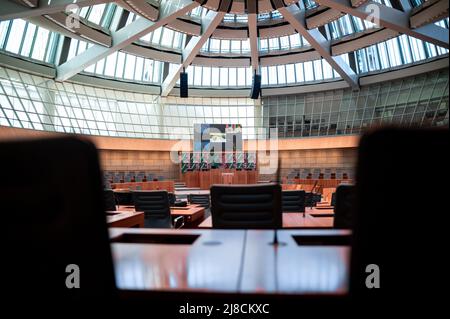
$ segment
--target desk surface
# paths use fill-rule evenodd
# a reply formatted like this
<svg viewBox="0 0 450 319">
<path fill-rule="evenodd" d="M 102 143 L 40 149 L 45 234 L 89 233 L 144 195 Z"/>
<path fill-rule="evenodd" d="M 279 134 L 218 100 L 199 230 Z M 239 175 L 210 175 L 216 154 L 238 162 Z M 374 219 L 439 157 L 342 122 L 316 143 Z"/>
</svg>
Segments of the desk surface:
<svg viewBox="0 0 450 319">
<path fill-rule="evenodd" d="M 197 204 L 192 204 L 185 207 L 171 207 L 171 215 L 175 217 L 179 216 L 183 216 L 189 220 L 186 221 L 191 222 L 196 221 L 204 217 L 205 208 Z M 135 206 L 120 205 L 118 206 L 117 207 L 117 211 L 120 212 L 135 212 Z"/>
<path fill-rule="evenodd" d="M 316 211 L 307 209 L 306 216 L 302 213 L 283 213 L 282 227 L 285 228 L 333 228 L 334 217 L 328 217 L 329 213 L 323 212 L 327 217 L 314 217 L 309 214 Z M 212 220 L 211 215 L 198 225 L 199 228 L 212 228 Z M 318 215 L 320 215 L 321 211 L 320 209 Z"/>
<path fill-rule="evenodd" d="M 107 223 L 109 227 L 144 227 L 144 213 L 142 212 L 127 211 L 121 212 L 113 211 L 115 212 L 106 212 L 107 214 L 106 219 L 107 217 Z"/>
<path fill-rule="evenodd" d="M 112 247 L 117 285 L 120 289 L 133 290 L 193 291 L 259 293 L 344 294 L 348 292 L 350 247 L 346 246 L 335 246 L 298 245 L 293 236 L 323 236 L 350 235 L 350 231 L 336 230 L 278 230 L 279 241 L 286 244 L 278 246 L 271 245 L 274 233 L 272 230 L 175 230 L 110 228 L 110 238 L 116 238 L 124 234 L 136 234 L 142 237 L 158 235 L 163 238 L 169 236 L 198 235 L 193 244 L 140 244 L 113 242 Z"/>
</svg>

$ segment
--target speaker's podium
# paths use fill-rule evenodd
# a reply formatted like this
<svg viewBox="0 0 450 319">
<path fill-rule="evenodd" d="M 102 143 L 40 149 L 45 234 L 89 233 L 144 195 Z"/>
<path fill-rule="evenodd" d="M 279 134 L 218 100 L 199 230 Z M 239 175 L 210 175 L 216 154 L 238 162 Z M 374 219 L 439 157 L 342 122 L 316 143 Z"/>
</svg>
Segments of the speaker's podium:
<svg viewBox="0 0 450 319">
<path fill-rule="evenodd" d="M 226 172 L 222 173 L 222 183 L 225 184 L 233 184 L 233 181 L 234 173 L 231 173 Z"/>
</svg>

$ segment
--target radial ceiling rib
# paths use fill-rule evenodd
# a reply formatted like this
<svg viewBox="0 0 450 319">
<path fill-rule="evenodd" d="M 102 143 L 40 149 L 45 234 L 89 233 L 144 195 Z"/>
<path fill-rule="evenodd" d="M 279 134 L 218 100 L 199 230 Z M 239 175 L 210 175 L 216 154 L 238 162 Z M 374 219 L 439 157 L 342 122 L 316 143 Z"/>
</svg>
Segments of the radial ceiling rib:
<svg viewBox="0 0 450 319">
<path fill-rule="evenodd" d="M 249 36 L 251 55 L 251 63 L 253 71 L 259 74 L 259 62 L 258 41 L 257 20 L 257 14 L 251 13 L 253 14 L 248 14 L 248 20 Z"/>
<path fill-rule="evenodd" d="M 331 56 L 331 43 L 320 33 L 318 29 L 307 30 L 305 25 L 304 10 L 300 10 L 297 5 L 294 4 L 288 7 L 282 7 L 278 8 L 279 12 L 283 15 L 284 19 L 290 23 L 310 44 L 331 66 L 353 89 L 359 89 L 359 83 L 358 76 L 342 58 L 338 56 Z"/>
<path fill-rule="evenodd" d="M 8 20 L 22 18 L 22 19 L 30 17 L 38 16 L 46 14 L 60 12 L 65 11 L 69 5 L 75 5 L 79 7 L 91 6 L 106 3 L 113 2 L 113 0 L 79 0 L 74 3 L 74 0 L 47 0 L 39 1 L 39 6 L 35 8 L 29 8 L 17 3 L 10 0 L 2 1 L 1 0 L 0 21 L 4 20 Z"/>
<path fill-rule="evenodd" d="M 420 28 L 414 29 L 410 29 L 410 13 L 401 11 L 372 1 L 369 1 L 356 8 L 352 7 L 349 0 L 317 0 L 316 2 L 320 4 L 371 22 L 375 22 L 374 19 L 378 21 L 380 26 L 396 31 L 445 48 L 449 49 L 449 32 L 448 30 L 433 24 L 428 25 L 425 29 Z M 378 8 L 379 14 L 374 14 L 374 8 Z"/>
<path fill-rule="evenodd" d="M 182 57 L 183 61 L 179 67 L 175 68 L 169 73 L 164 81 L 161 86 L 161 96 L 167 96 L 173 88 L 177 81 L 182 70 L 190 65 L 204 44 L 214 31 L 223 19 L 225 12 L 219 12 L 209 11 L 206 16 L 202 20 L 202 35 L 198 37 L 193 37 L 188 43 L 182 52 Z"/>
<path fill-rule="evenodd" d="M 159 18 L 155 23 L 145 18 L 139 18 L 130 24 L 116 32 L 112 32 L 112 46 L 108 48 L 100 45 L 95 45 L 61 65 L 57 67 L 57 81 L 65 81 L 86 68 L 113 53 L 126 47 L 143 36 L 169 23 L 177 18 L 186 14 L 198 6 L 198 3 L 188 0 L 183 0 L 175 1 L 171 0 L 161 1 Z"/>
</svg>

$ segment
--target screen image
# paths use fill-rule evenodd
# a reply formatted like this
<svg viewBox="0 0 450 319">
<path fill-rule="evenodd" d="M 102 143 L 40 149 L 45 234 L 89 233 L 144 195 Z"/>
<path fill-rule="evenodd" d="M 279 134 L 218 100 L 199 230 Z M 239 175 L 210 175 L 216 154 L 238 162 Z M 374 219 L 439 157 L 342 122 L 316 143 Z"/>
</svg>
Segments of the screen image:
<svg viewBox="0 0 450 319">
<path fill-rule="evenodd" d="M 223 133 L 211 132 L 209 133 L 210 137 L 209 141 L 212 143 L 225 143 L 226 141 L 226 133 Z"/>
<path fill-rule="evenodd" d="M 242 145 L 242 126 L 239 124 L 194 124 L 194 152 L 200 152 L 204 150 L 209 147 L 214 147 L 218 149 L 223 149 L 225 152 L 225 148 L 227 141 L 231 142 L 232 147 L 232 151 L 241 151 Z"/>
</svg>

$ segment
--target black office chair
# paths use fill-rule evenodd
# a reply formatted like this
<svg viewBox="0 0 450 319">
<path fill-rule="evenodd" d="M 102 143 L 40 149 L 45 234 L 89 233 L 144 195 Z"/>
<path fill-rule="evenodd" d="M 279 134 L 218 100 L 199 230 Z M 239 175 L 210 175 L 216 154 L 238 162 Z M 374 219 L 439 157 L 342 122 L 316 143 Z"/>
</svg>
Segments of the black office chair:
<svg viewBox="0 0 450 319">
<path fill-rule="evenodd" d="M 176 202 L 176 197 L 174 193 L 170 192 L 168 192 L 169 204 L 170 207 L 174 206 Z"/>
<path fill-rule="evenodd" d="M 316 202 L 315 201 L 316 198 L 314 193 L 310 192 L 305 192 L 305 206 L 308 207 L 314 207 Z"/>
<path fill-rule="evenodd" d="M 356 177 L 357 211 L 354 229 L 354 242 L 352 254 L 351 291 L 356 303 L 361 307 L 372 306 L 374 317 L 384 313 L 384 309 L 412 309 L 416 311 L 429 311 L 429 304 L 423 294 L 430 294 L 434 304 L 444 304 L 446 300 L 445 294 L 440 293 L 446 279 L 447 265 L 442 261 L 448 250 L 448 223 L 443 222 L 442 215 L 448 211 L 448 186 L 443 186 L 442 182 L 449 182 L 449 129 L 396 129 L 392 128 L 377 131 L 366 135 L 360 140 L 358 164 Z M 377 275 L 376 267 L 368 265 L 375 265 L 379 268 L 380 289 L 369 289 L 365 284 L 376 285 L 376 280 L 368 275 Z M 428 172 L 419 176 L 416 172 Z"/>
<path fill-rule="evenodd" d="M 255 185 L 213 185 L 210 190 L 211 194 L 211 211 L 213 228 L 244 229 L 263 229 L 282 228 L 281 195 L 281 186 L 277 184 L 257 184 Z"/>
<path fill-rule="evenodd" d="M 206 209 L 210 208 L 210 198 L 209 194 L 190 194 L 189 193 L 188 198 L 189 203 L 194 204 L 198 204 L 205 208 Z"/>
<path fill-rule="evenodd" d="M 131 191 L 125 190 L 126 191 L 119 190 L 118 191 L 114 191 L 114 193 L 116 200 L 117 205 L 122 205 L 127 206 L 134 205 L 133 199 Z"/>
<path fill-rule="evenodd" d="M 0 143 L 0 165 L 3 169 L 0 187 L 0 200 L 2 207 L 2 218 L 3 232 L 6 236 L 2 250 L 3 268 L 2 289 L 8 294 L 8 298 L 24 301 L 27 306 L 37 304 L 48 309 L 63 305 L 69 307 L 92 303 L 105 306 L 114 298 L 116 291 L 112 260 L 106 221 L 103 191 L 97 153 L 93 144 L 70 137 Z M 70 280 L 71 273 L 76 279 L 77 267 L 80 275 L 80 288 L 69 289 L 66 284 L 67 279 L 69 286 L 77 284 L 77 279 Z"/>
<path fill-rule="evenodd" d="M 116 209 L 116 201 L 114 193 L 112 189 L 104 189 L 103 193 L 104 195 L 104 200 L 105 210 L 108 211 L 115 211 Z"/>
<path fill-rule="evenodd" d="M 184 220 L 183 216 L 179 216 L 174 220 L 174 224 L 172 224 L 171 212 L 170 208 L 168 192 L 166 191 L 133 191 L 132 194 L 135 205 L 135 211 L 143 211 L 145 215 L 144 225 L 148 228 L 181 228 L 184 224 Z"/>
<path fill-rule="evenodd" d="M 305 212 L 305 196 L 306 192 L 303 190 L 285 190 L 287 191 L 282 191 L 282 211 L 285 212 Z"/>
<path fill-rule="evenodd" d="M 354 212 L 355 207 L 356 203 L 355 192 L 355 185 L 339 185 L 336 189 L 335 195 L 334 218 L 334 228 L 345 229 L 349 229 L 353 228 Z"/>
<path fill-rule="evenodd" d="M 320 194 L 315 194 L 317 193 L 313 194 L 312 200 L 313 202 L 313 206 L 316 206 L 318 202 L 319 203 L 320 203 L 322 199 L 322 195 Z"/>
<path fill-rule="evenodd" d="M 332 193 L 331 202 L 331 206 L 333 206 L 333 208 L 336 204 L 336 192 L 334 192 Z"/>
</svg>

